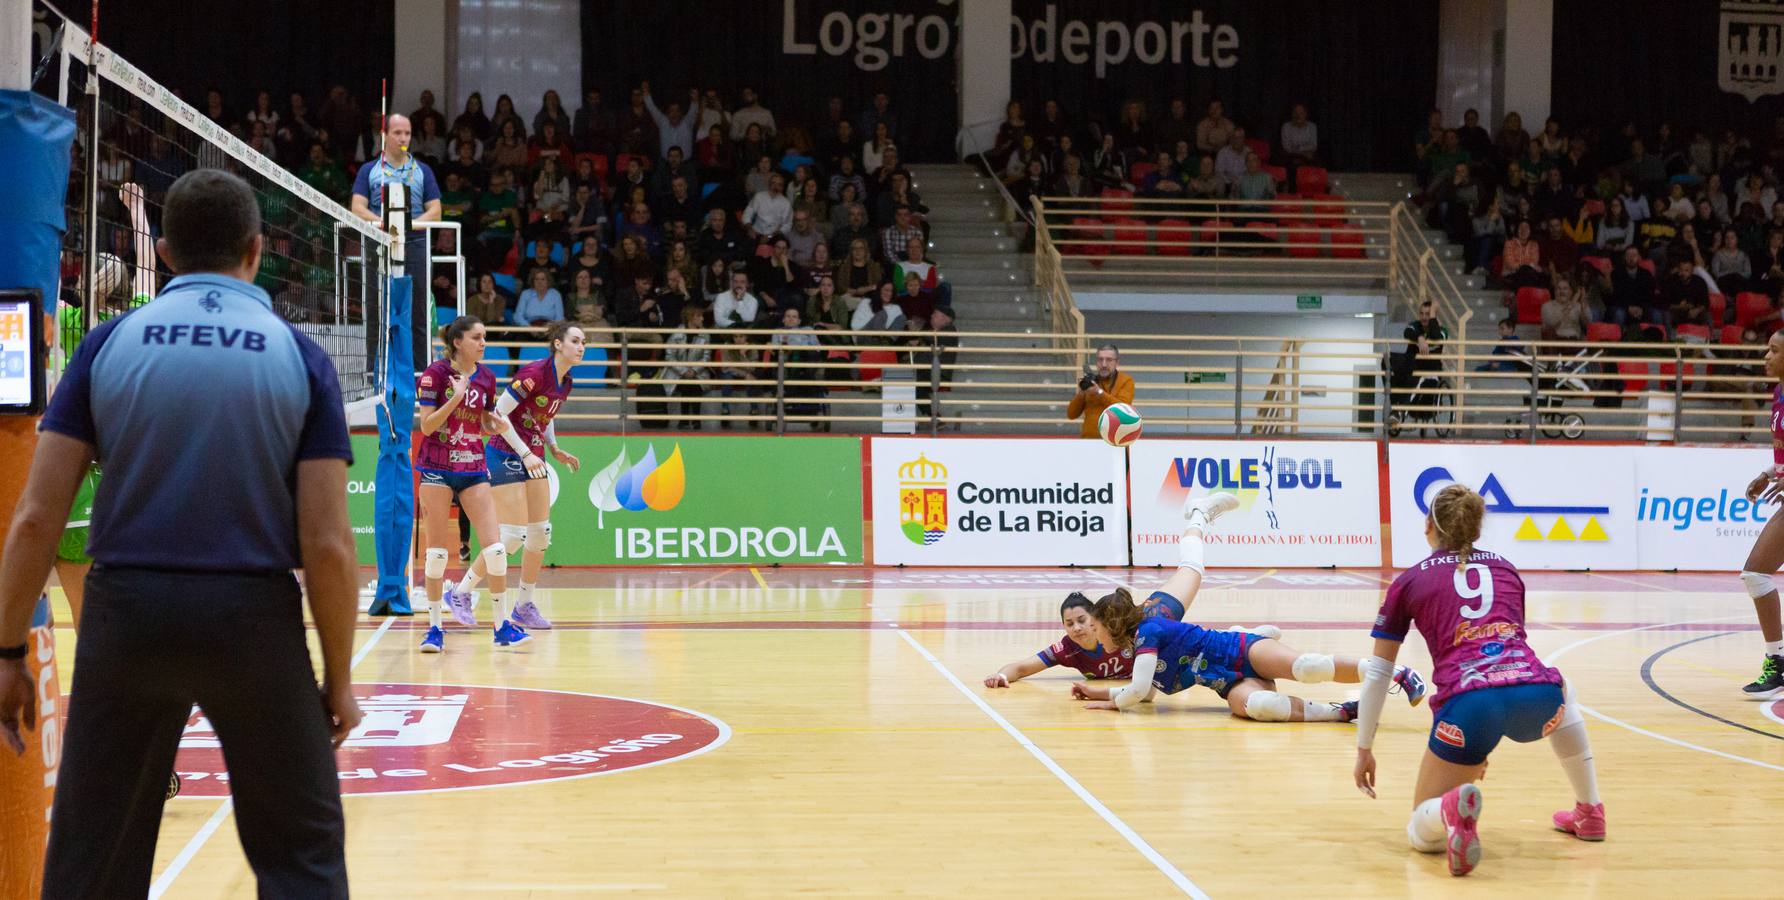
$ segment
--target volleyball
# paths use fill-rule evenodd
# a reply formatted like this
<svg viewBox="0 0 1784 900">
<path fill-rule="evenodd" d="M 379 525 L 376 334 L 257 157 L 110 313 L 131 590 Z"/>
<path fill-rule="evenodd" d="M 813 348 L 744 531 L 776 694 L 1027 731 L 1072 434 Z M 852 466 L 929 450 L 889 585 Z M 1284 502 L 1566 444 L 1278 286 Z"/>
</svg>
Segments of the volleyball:
<svg viewBox="0 0 1784 900">
<path fill-rule="evenodd" d="M 1142 435 L 1142 420 L 1139 414 L 1131 405 L 1124 403 L 1116 403 L 1106 408 L 1100 415 L 1098 431 L 1103 440 L 1112 446 L 1125 447 L 1137 440 Z"/>
<path fill-rule="evenodd" d="M 98 255 L 95 266 L 94 283 L 95 288 L 94 295 L 98 297 L 109 297 L 123 288 L 129 273 L 126 265 L 123 260 L 113 254 L 102 252 Z"/>
</svg>

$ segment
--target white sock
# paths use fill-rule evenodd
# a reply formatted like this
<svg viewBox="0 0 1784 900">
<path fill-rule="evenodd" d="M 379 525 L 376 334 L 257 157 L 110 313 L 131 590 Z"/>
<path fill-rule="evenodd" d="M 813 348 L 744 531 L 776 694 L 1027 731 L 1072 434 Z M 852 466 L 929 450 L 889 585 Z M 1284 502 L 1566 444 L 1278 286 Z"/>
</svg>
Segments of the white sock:
<svg viewBox="0 0 1784 900">
<path fill-rule="evenodd" d="M 536 584 L 522 582 L 519 587 L 518 600 L 518 604 L 526 604 L 533 603 Z"/>
<path fill-rule="evenodd" d="M 455 587 L 456 590 L 472 594 L 474 599 L 474 592 L 481 579 L 475 572 L 474 566 L 467 571 L 461 580 Z"/>
<path fill-rule="evenodd" d="M 1201 573 L 1205 573 L 1205 550 L 1203 533 L 1199 527 L 1193 527 L 1185 530 L 1182 534 L 1179 545 L 1180 551 L 1180 566 Z"/>
<path fill-rule="evenodd" d="M 1596 805 L 1601 802 L 1596 779 L 1594 760 L 1583 721 L 1561 727 L 1550 736 L 1550 743 L 1573 788 L 1577 802 L 1588 805 Z"/>
<path fill-rule="evenodd" d="M 1338 708 L 1326 703 L 1301 699 L 1303 710 L 1303 720 L 1307 722 L 1330 722 L 1342 720 L 1342 711 Z"/>
<path fill-rule="evenodd" d="M 427 601 L 427 608 L 428 618 L 431 627 L 438 628 L 442 626 L 442 613 L 443 601 Z"/>
<path fill-rule="evenodd" d="M 1435 797 L 1420 803 L 1414 810 L 1410 818 L 1407 830 L 1410 841 L 1414 849 L 1420 852 L 1433 853 L 1442 851 L 1448 832 L 1442 816 L 1442 797 Z"/>
<path fill-rule="evenodd" d="M 1766 642 L 1766 654 L 1769 656 L 1784 656 L 1784 640 L 1772 641 Z"/>
<path fill-rule="evenodd" d="M 492 589 L 488 592 L 492 606 L 492 612 L 494 627 L 499 627 L 509 620 L 509 601 L 514 592 L 511 588 L 506 595 L 497 592 Z"/>
</svg>

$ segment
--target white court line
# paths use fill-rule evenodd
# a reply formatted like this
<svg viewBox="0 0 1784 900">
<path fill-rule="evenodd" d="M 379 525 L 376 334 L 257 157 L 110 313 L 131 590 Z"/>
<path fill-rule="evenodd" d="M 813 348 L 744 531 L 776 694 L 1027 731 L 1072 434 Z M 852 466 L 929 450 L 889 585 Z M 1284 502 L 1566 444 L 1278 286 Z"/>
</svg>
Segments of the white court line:
<svg viewBox="0 0 1784 900">
<path fill-rule="evenodd" d="M 1770 770 L 1784 772 L 1784 766 L 1777 765 L 1702 746 L 1648 730 L 1609 716 L 1581 703 L 1581 710 L 1597 719 L 1633 732 L 1684 748 Z M 1605 639 L 1650 630 L 1663 630 L 1689 624 L 1708 623 L 1750 618 L 1750 614 L 1745 614 L 1658 624 L 1609 632 L 1577 641 L 1545 656 L 1548 662 L 1553 663 L 1572 650 Z"/>
<path fill-rule="evenodd" d="M 1044 751 L 964 684 L 919 642 L 894 623 L 893 628 L 899 636 L 933 666 L 948 681 L 1066 785 L 1076 795 L 1152 863 L 1186 895 L 1201 900 L 1208 900 L 1208 895 L 1182 872 L 1169 862 Z"/>
<path fill-rule="evenodd" d="M 234 806 L 231 797 L 225 799 L 151 885 L 148 896 L 149 900 L 159 900 L 228 816 Z M 350 671 L 362 661 L 394 623 L 396 617 L 386 617 L 384 621 L 368 640 L 354 655 L 350 663 Z"/>
</svg>

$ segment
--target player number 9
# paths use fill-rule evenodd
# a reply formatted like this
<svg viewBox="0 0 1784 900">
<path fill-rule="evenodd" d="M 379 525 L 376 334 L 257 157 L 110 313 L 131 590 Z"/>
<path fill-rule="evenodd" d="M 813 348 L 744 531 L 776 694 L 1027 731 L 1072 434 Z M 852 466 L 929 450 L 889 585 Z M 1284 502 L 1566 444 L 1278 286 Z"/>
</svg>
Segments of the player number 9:
<svg viewBox="0 0 1784 900">
<path fill-rule="evenodd" d="M 1469 564 L 1464 568 L 1456 570 L 1453 577 L 1454 588 L 1458 596 L 1464 600 L 1479 599 L 1481 605 L 1473 608 L 1465 605 L 1458 610 L 1465 619 L 1479 619 L 1487 615 L 1493 603 L 1493 582 L 1489 568 L 1480 564 Z M 1478 572 L 1478 587 L 1471 587 L 1468 577 L 1470 572 Z"/>
</svg>

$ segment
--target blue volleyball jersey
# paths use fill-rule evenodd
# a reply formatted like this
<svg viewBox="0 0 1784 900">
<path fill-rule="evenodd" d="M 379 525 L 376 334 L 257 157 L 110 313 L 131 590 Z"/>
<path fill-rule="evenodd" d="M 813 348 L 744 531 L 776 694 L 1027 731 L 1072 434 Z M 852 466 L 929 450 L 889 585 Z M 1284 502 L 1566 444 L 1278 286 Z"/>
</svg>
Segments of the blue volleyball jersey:
<svg viewBox="0 0 1784 900">
<path fill-rule="evenodd" d="M 1242 678 L 1244 651 L 1254 636 L 1243 632 L 1212 631 L 1194 624 L 1178 622 L 1161 616 L 1145 619 L 1137 629 L 1134 651 L 1136 657 L 1149 653 L 1157 655 L 1158 663 L 1153 680 L 1154 686 L 1164 694 L 1174 694 L 1197 685 L 1207 687 L 1223 695 Z"/>
</svg>

